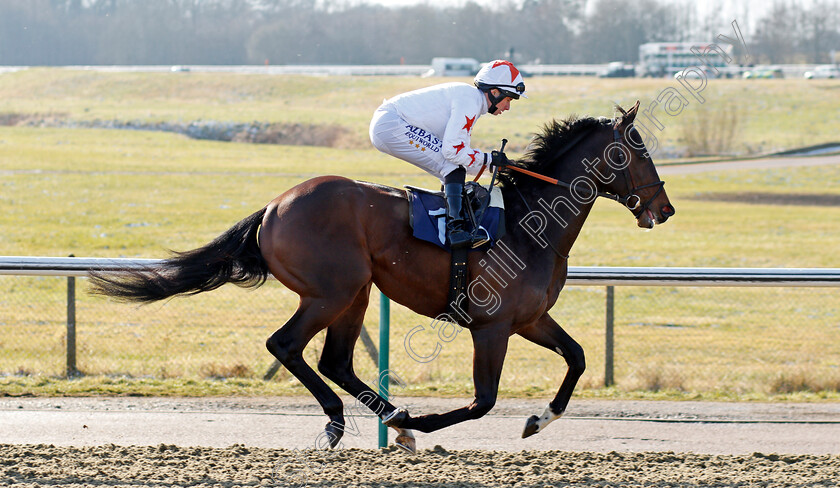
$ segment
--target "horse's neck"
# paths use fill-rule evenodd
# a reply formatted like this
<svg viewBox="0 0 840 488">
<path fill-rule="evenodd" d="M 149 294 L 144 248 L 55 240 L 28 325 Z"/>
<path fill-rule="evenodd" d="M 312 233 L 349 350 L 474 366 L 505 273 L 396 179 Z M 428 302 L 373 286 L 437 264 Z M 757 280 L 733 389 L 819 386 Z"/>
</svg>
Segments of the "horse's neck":
<svg viewBox="0 0 840 488">
<path fill-rule="evenodd" d="M 568 188 L 554 185 L 529 186 L 517 192 L 515 188 L 508 190 L 505 196 L 506 202 L 515 202 L 513 221 L 508 223 L 516 228 L 511 233 L 515 236 L 516 244 L 535 266 L 557 266 L 564 264 L 594 204 L 594 198 L 581 199 L 574 196 Z M 586 176 L 585 170 L 581 168 L 571 168 L 559 175 L 560 181 L 569 183 L 579 176 Z"/>
<path fill-rule="evenodd" d="M 533 191 L 523 194 L 530 208 L 529 216 L 524 217 L 516 224 L 520 227 L 516 232 L 525 236 L 540 248 L 544 248 L 548 252 L 555 255 L 568 256 L 593 206 L 592 202 L 587 203 L 576 200 L 567 189 L 557 186 L 552 186 L 540 191 Z M 538 235 L 534 230 L 537 223 L 544 227 L 543 231 Z"/>
</svg>

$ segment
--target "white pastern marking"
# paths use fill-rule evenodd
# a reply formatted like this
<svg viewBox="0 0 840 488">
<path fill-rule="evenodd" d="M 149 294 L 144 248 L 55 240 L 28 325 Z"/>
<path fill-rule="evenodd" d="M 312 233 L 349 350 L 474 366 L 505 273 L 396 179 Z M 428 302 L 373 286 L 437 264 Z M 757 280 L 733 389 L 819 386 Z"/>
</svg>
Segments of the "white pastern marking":
<svg viewBox="0 0 840 488">
<path fill-rule="evenodd" d="M 542 430 L 549 424 L 562 416 L 563 412 L 556 414 L 551 410 L 550 406 L 546 408 L 546 409 L 542 415 L 536 423 L 538 428 L 537 432 Z"/>
<path fill-rule="evenodd" d="M 415 439 L 415 437 L 412 430 L 407 429 L 403 429 L 397 428 L 398 433 L 401 435 L 411 439 Z"/>
</svg>

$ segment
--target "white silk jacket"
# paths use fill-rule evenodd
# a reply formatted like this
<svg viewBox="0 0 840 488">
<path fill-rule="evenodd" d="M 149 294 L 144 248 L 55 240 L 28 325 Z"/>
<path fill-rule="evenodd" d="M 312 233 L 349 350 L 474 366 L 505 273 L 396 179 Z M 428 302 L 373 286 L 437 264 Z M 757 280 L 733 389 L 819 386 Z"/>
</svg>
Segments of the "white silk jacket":
<svg viewBox="0 0 840 488">
<path fill-rule="evenodd" d="M 398 95 L 385 101 L 384 106 L 392 106 L 403 119 L 410 124 L 434 135 L 442 140 L 442 154 L 446 160 L 466 168 L 469 174 L 474 174 L 482 165 L 491 162 L 491 155 L 472 147 L 470 143 L 472 129 L 479 117 L 487 112 L 489 107 L 485 94 L 474 86 L 458 82 L 452 82 L 430 86 Z"/>
</svg>

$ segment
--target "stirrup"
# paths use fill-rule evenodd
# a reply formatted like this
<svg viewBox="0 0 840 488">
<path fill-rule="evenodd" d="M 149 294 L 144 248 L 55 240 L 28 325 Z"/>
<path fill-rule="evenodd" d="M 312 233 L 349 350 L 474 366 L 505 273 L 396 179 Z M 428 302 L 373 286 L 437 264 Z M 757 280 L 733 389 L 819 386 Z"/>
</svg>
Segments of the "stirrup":
<svg viewBox="0 0 840 488">
<path fill-rule="evenodd" d="M 458 249 L 466 247 L 470 247 L 473 239 L 472 235 L 464 229 L 465 225 L 465 221 L 462 219 L 451 219 L 446 224 L 446 233 L 448 242 L 451 249 Z"/>
<path fill-rule="evenodd" d="M 472 248 L 474 249 L 482 246 L 490 242 L 490 237 L 488 231 L 482 227 L 477 227 L 474 233 L 471 237 L 472 241 Z"/>
</svg>

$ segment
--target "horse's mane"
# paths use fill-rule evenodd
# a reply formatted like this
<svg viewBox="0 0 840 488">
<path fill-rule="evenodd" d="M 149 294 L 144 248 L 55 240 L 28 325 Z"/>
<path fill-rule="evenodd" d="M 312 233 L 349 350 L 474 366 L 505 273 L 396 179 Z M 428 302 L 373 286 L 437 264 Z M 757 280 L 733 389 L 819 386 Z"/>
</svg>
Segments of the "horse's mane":
<svg viewBox="0 0 840 488">
<path fill-rule="evenodd" d="M 516 165 L 535 172 L 544 173 L 553 162 L 557 153 L 581 134 L 605 123 L 609 119 L 589 117 L 580 117 L 574 114 L 562 120 L 553 119 L 549 122 L 543 125 L 541 133 L 535 134 L 523 158 L 516 161 Z M 532 177 L 518 173 L 508 171 L 503 175 L 505 180 L 510 180 L 514 183 L 534 181 Z"/>
</svg>

